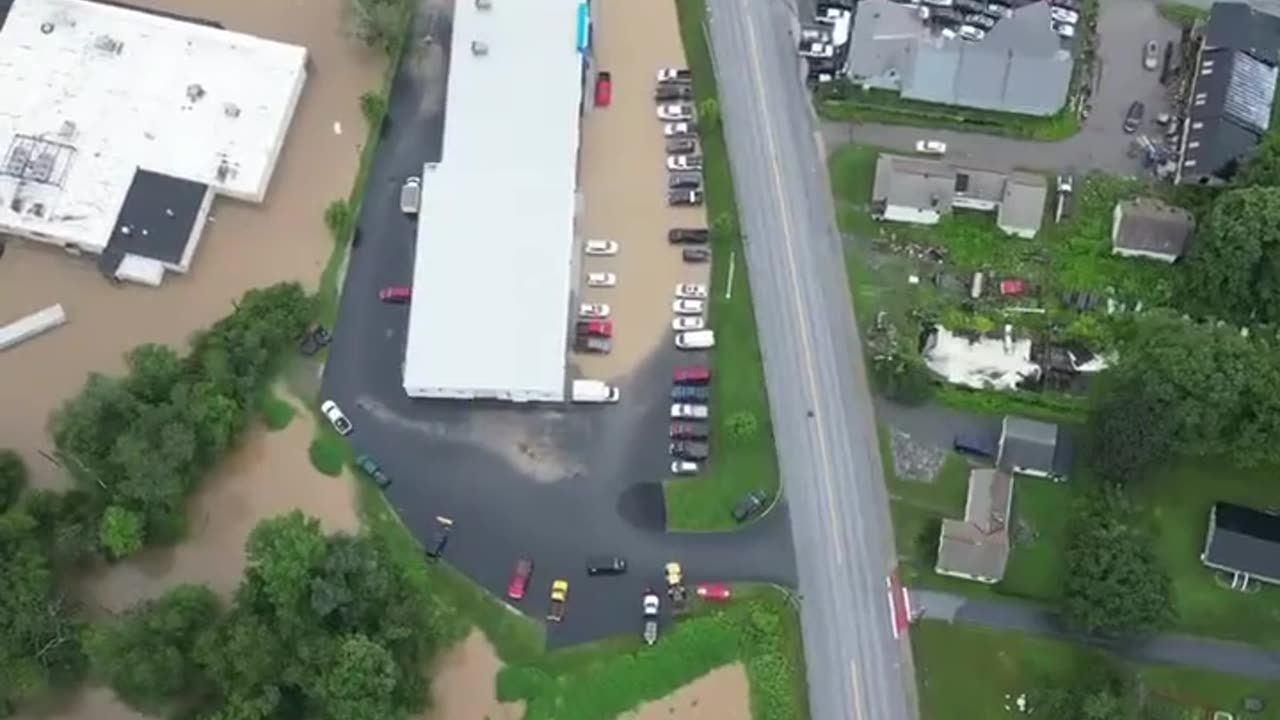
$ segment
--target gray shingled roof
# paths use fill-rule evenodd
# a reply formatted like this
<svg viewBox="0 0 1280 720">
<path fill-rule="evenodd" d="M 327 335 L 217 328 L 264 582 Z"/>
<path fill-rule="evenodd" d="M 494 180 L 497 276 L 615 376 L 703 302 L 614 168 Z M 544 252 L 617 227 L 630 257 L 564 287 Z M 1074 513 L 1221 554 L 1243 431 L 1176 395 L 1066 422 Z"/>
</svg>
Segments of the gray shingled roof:
<svg viewBox="0 0 1280 720">
<path fill-rule="evenodd" d="M 998 466 L 1009 471 L 1019 468 L 1046 473 L 1054 473 L 1059 429 L 1057 425 L 1014 416 L 1005 416 Z"/>
<path fill-rule="evenodd" d="M 991 469 L 973 469 L 970 474 L 964 520 L 944 519 L 939 544 L 938 559 L 935 568 L 940 573 L 955 574 L 997 581 L 1003 578 L 1010 552 L 1008 526 L 1014 480 L 1006 473 Z"/>
<path fill-rule="evenodd" d="M 1038 175 L 1016 172 L 1010 175 L 1004 186 L 1003 196 L 997 218 L 997 225 L 1002 228 L 1011 228 L 1036 233 L 1040 229 L 1045 210 L 1047 187 L 1045 179 Z"/>
<path fill-rule="evenodd" d="M 1202 558 L 1203 562 L 1212 566 L 1246 573 L 1274 583 L 1280 583 L 1280 517 L 1274 514 L 1227 502 L 1217 502 L 1211 510 L 1210 525 Z"/>
<path fill-rule="evenodd" d="M 877 159 L 876 176 L 872 199 L 886 201 L 892 205 L 920 208 L 934 208 L 941 212 L 949 211 L 957 173 L 949 165 L 937 161 L 882 154 Z"/>
<path fill-rule="evenodd" d="M 1188 212 L 1149 197 L 1118 203 L 1120 221 L 1114 233 L 1113 244 L 1115 248 L 1170 255 L 1178 257 L 1184 254 L 1190 242 L 1195 226 L 1194 217 Z"/>
</svg>

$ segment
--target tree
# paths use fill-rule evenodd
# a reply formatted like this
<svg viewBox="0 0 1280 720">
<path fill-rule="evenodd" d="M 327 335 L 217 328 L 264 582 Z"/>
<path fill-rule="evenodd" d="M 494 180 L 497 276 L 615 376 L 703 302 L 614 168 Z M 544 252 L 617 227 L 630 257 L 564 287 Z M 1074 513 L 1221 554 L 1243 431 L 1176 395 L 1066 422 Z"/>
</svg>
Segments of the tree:
<svg viewBox="0 0 1280 720">
<path fill-rule="evenodd" d="M 1091 658 L 1088 665 L 1075 670 L 1066 677 L 1055 679 L 1055 684 L 1032 692 L 1030 713 L 1036 716 L 1067 720 L 1133 720 L 1136 716 L 1138 699 L 1133 687 L 1134 683 L 1128 673 L 1104 660 Z"/>
<path fill-rule="evenodd" d="M 395 662 L 384 647 L 361 635 L 351 635 L 343 638 L 318 675 L 317 697 L 324 712 L 323 717 L 333 720 L 382 720 L 398 715 L 395 691 L 399 674 Z"/>
<path fill-rule="evenodd" d="M 1262 186 L 1275 187 L 1280 186 L 1280 133 L 1273 131 L 1267 133 L 1260 144 L 1255 148 L 1252 155 L 1235 178 L 1237 186 L 1244 187 Z"/>
<path fill-rule="evenodd" d="M 121 559 L 138 552 L 143 546 L 145 537 L 143 519 L 136 513 L 125 508 L 113 505 L 108 507 L 102 517 L 99 539 L 102 546 L 113 559 Z"/>
<path fill-rule="evenodd" d="M 1133 365 L 1126 365 L 1123 369 L 1102 374 L 1090 387 L 1091 401 L 1089 421 L 1087 425 L 1089 455 L 1097 475 L 1110 484 L 1123 484 L 1143 479 L 1160 463 L 1166 460 L 1176 449 L 1177 436 L 1171 409 L 1142 374 L 1128 371 Z"/>
<path fill-rule="evenodd" d="M 0 512 L 6 511 L 15 503 L 27 484 L 27 469 L 22 457 L 12 450 L 0 450 Z"/>
<path fill-rule="evenodd" d="M 726 212 L 720 212 L 713 220 L 711 226 L 711 232 L 718 246 L 725 246 L 732 242 L 739 234 L 739 225 L 737 219 L 733 214 Z"/>
<path fill-rule="evenodd" d="M 1184 273 L 1184 309 L 1198 316 L 1213 316 L 1241 324 L 1256 322 L 1272 323 L 1280 320 L 1280 225 L 1275 221 L 1280 214 L 1280 187 L 1252 187 L 1227 192 L 1217 199 L 1197 235 L 1196 244 L 1188 257 Z"/>
<path fill-rule="evenodd" d="M 905 405 L 919 405 L 928 401 L 933 394 L 933 383 L 928 369 L 923 360 L 917 354 L 897 351 L 874 355 L 871 364 L 871 373 L 876 386 L 885 397 Z"/>
<path fill-rule="evenodd" d="M 1170 578 L 1153 549 L 1149 535 L 1136 524 L 1132 507 L 1118 490 L 1108 488 L 1101 490 L 1077 505 L 1070 522 L 1065 550 L 1065 575 L 1062 599 L 1062 614 L 1072 629 L 1093 635 L 1112 638 L 1144 636 L 1168 627 L 1176 617 Z"/>
<path fill-rule="evenodd" d="M 371 128 L 377 127 L 384 119 L 387 107 L 387 102 L 384 95 L 375 91 L 367 91 L 360 96 L 360 105 L 363 116 Z"/>
<path fill-rule="evenodd" d="M 709 129 L 714 129 L 719 127 L 721 118 L 720 109 L 717 99 L 713 97 L 702 99 L 697 105 L 697 116 L 699 125 L 704 128 Z"/>
<path fill-rule="evenodd" d="M 86 645 L 92 668 L 126 701 L 145 707 L 181 698 L 194 685 L 198 670 L 194 656 L 196 642 L 203 628 L 217 617 L 219 608 L 216 596 L 205 586 L 183 585 L 152 601 L 145 602 L 131 609 L 117 622 L 97 626 L 88 634 Z"/>
<path fill-rule="evenodd" d="M 391 55 L 411 22 L 412 6 L 402 0 L 348 0 L 346 6 L 351 31 L 360 40 L 371 47 L 381 47 Z"/>
<path fill-rule="evenodd" d="M 728 432 L 733 439 L 741 441 L 751 439 L 759 432 L 759 422 L 755 414 L 748 410 L 740 410 L 730 415 L 727 422 Z"/>
</svg>

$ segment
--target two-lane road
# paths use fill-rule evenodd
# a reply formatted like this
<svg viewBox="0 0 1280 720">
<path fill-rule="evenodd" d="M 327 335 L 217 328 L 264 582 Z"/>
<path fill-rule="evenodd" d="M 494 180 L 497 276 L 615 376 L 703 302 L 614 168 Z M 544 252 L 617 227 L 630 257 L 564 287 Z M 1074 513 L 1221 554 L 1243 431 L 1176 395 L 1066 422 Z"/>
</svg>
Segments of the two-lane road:
<svg viewBox="0 0 1280 720">
<path fill-rule="evenodd" d="M 895 637 L 886 580 L 895 564 L 874 416 L 857 333 L 818 132 L 801 79 L 787 6 L 774 0 L 709 0 L 707 25 L 719 83 L 721 107 L 744 234 L 783 481 L 787 495 L 797 560 L 812 716 L 817 720 L 908 720 L 916 716 L 912 670 L 906 643 Z"/>
</svg>

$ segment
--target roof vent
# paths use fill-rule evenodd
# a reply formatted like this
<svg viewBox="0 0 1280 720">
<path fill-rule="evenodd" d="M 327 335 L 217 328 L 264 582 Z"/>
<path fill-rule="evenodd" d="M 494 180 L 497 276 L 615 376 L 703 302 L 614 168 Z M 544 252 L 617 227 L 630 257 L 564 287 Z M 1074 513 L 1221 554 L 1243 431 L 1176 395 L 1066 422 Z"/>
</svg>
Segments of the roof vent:
<svg viewBox="0 0 1280 720">
<path fill-rule="evenodd" d="M 94 46 L 100 51 L 107 54 L 118 55 L 122 52 L 123 46 L 122 42 L 108 35 L 99 35 L 94 42 Z"/>
<path fill-rule="evenodd" d="M 224 103 L 224 114 L 229 118 L 233 119 L 239 117 L 241 113 L 240 107 L 233 103 Z"/>
<path fill-rule="evenodd" d="M 478 56 L 485 56 L 489 53 L 489 48 L 487 44 L 481 41 L 471 41 L 471 50 L 473 55 Z"/>
<path fill-rule="evenodd" d="M 194 103 L 203 98 L 206 94 L 205 90 L 199 83 L 194 83 L 187 86 L 186 91 L 186 95 L 189 101 Z"/>
<path fill-rule="evenodd" d="M 54 22 L 45 22 L 41 24 L 40 29 L 42 33 L 47 35 L 52 33 L 55 28 Z"/>
<path fill-rule="evenodd" d="M 490 10 L 492 7 L 492 0 L 475 0 L 475 7 L 480 10 Z"/>
</svg>

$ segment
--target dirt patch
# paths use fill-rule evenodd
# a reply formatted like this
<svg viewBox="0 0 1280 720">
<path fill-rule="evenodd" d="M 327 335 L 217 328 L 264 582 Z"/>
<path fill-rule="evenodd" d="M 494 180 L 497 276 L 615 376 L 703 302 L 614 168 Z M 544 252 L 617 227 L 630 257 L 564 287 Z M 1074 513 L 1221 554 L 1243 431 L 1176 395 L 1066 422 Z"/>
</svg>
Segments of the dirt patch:
<svg viewBox="0 0 1280 720">
<path fill-rule="evenodd" d="M 15 716 L 15 720 L 144 720 L 150 717 L 133 710 L 119 700 L 109 688 L 99 687 L 84 687 L 77 690 L 63 701 L 52 707 L 24 712 Z"/>
<path fill-rule="evenodd" d="M 708 283 L 708 265 L 684 265 L 679 248 L 668 245 L 665 235 L 672 226 L 705 227 L 705 212 L 700 208 L 671 208 L 666 205 L 667 183 L 666 156 L 661 124 L 656 118 L 653 97 L 656 71 L 663 67 L 687 67 L 673 3 L 600 0 L 593 4 L 594 71 L 603 70 L 612 73 L 613 95 L 610 108 L 589 108 L 582 121 L 581 185 L 586 203 L 579 224 L 584 238 L 613 239 L 621 244 L 617 257 L 583 258 L 582 273 L 608 271 L 618 274 L 618 286 L 610 289 L 583 288 L 581 301 L 609 303 L 615 323 L 612 354 L 576 356 L 575 363 L 584 376 L 606 379 L 628 374 L 661 344 L 671 342 L 671 309 L 674 285 L 683 282 Z"/>
<path fill-rule="evenodd" d="M 524 714 L 524 703 L 501 703 L 496 700 L 496 676 L 503 666 L 493 647 L 480 631 L 473 630 L 464 642 L 453 648 L 439 660 L 432 676 L 433 705 L 431 709 L 413 720 L 520 720 Z"/>
<path fill-rule="evenodd" d="M 716 669 L 664 698 L 643 705 L 635 711 L 621 716 L 619 720 L 750 720 L 749 684 L 743 664 L 736 663 Z"/>
<path fill-rule="evenodd" d="M 231 311 L 231 301 L 247 290 L 283 280 L 296 280 L 314 288 L 332 245 L 321 216 L 327 204 L 350 193 L 366 128 L 357 103 L 360 94 L 379 85 L 386 60 L 382 53 L 359 47 L 344 34 L 343 0 L 292 0 L 288 2 L 253 2 L 243 0 L 131 0 L 137 4 L 217 20 L 230 29 L 305 46 L 309 52 L 309 75 L 264 204 L 256 205 L 218 199 L 188 275 L 169 275 L 161 289 L 109 285 L 91 263 L 27 241 L 11 241 L 0 261 L 0 323 L 54 303 L 62 303 L 69 317 L 68 325 L 0 355 L 0 405 L 22 410 L 0 415 L 0 438 L 23 455 L 31 467 L 33 484 L 43 487 L 66 486 L 62 471 L 39 454 L 52 448 L 45 426 L 49 414 L 82 386 L 89 371 L 116 373 L 122 369 L 122 353 L 146 341 L 182 345 L 192 333 Z"/>
</svg>

